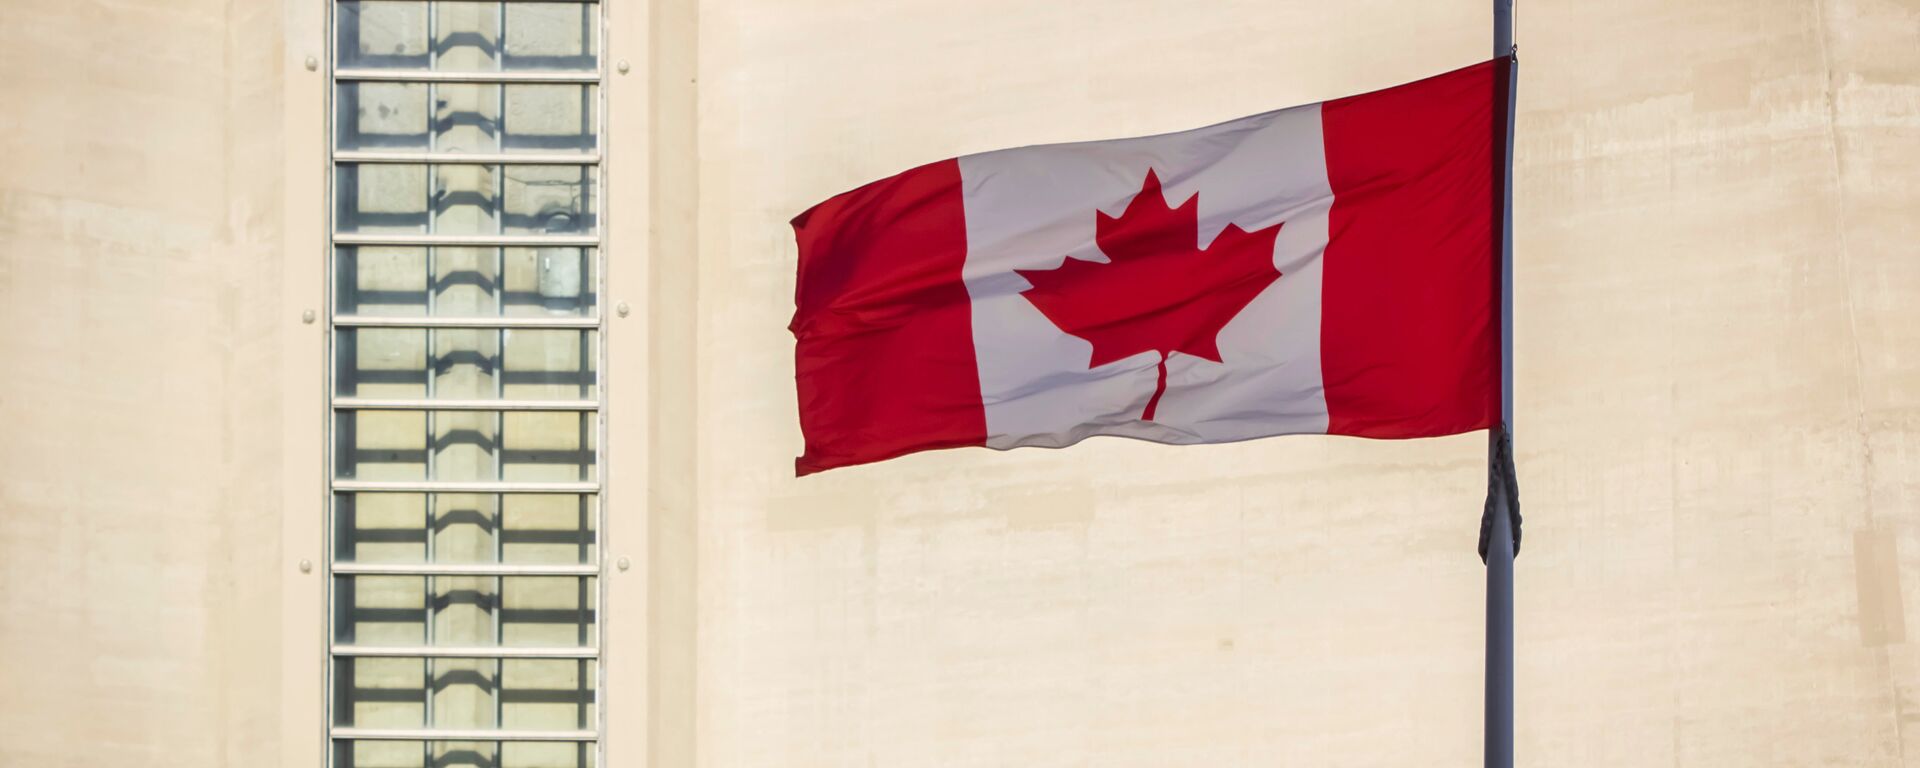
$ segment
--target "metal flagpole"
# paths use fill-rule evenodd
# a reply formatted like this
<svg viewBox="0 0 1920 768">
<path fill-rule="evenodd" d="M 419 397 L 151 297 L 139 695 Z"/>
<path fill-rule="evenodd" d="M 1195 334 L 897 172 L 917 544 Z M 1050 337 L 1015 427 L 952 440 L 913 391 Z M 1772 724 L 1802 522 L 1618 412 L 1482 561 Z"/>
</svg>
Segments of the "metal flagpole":
<svg viewBox="0 0 1920 768">
<path fill-rule="evenodd" d="M 1510 61 L 1505 94 L 1495 94 L 1495 99 L 1506 98 L 1502 196 L 1500 283 L 1501 425 L 1489 433 L 1489 493 L 1483 518 L 1481 552 L 1487 568 L 1484 762 L 1487 768 L 1510 768 L 1513 764 L 1514 702 L 1513 565 L 1520 541 L 1516 525 L 1517 489 L 1512 454 L 1513 386 L 1512 361 L 1512 177 L 1514 116 L 1517 63 Z M 1499 58 L 1513 55 L 1513 0 L 1494 0 L 1494 57 Z"/>
</svg>

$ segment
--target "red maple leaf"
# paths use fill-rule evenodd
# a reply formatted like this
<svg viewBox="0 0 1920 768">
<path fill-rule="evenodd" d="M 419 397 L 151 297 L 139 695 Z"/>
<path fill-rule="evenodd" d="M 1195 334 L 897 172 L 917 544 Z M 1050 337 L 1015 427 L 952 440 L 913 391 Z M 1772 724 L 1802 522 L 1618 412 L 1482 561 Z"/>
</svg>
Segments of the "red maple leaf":
<svg viewBox="0 0 1920 768">
<path fill-rule="evenodd" d="M 1155 172 L 1149 168 L 1142 188 L 1118 218 L 1096 211 L 1096 245 L 1109 261 L 1104 263 L 1069 258 L 1051 270 L 1015 270 L 1033 286 L 1021 294 L 1062 331 L 1092 343 L 1089 369 L 1148 351 L 1160 353 L 1158 384 L 1141 417 L 1150 422 L 1167 384 L 1167 356 L 1177 352 L 1221 363 L 1216 335 L 1262 291 L 1282 275 L 1273 264 L 1274 243 L 1282 223 L 1249 233 L 1230 223 L 1207 247 L 1198 246 L 1197 193 L 1175 208 L 1168 205 Z"/>
</svg>

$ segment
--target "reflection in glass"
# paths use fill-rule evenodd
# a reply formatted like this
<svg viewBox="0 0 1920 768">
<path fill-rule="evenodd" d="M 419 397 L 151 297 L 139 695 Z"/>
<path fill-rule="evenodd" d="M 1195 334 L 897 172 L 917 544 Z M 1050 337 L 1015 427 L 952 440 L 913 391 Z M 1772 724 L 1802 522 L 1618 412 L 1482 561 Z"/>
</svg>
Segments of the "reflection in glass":
<svg viewBox="0 0 1920 768">
<path fill-rule="evenodd" d="M 516 317 L 559 316 L 581 317 L 594 315 L 597 249 L 555 245 L 537 248 L 342 246 L 335 250 L 335 306 L 342 315 L 476 317 L 500 315 Z"/>
<path fill-rule="evenodd" d="M 336 164 L 336 230 L 349 233 L 484 235 L 590 234 L 597 230 L 594 216 L 598 169 L 594 166 L 563 165 L 367 164 L 347 162 Z"/>
<path fill-rule="evenodd" d="M 598 164 L 560 158 L 560 164 L 490 164 L 462 155 L 598 154 L 599 85 L 579 82 L 459 82 L 512 71 L 567 72 L 561 79 L 597 79 L 600 4 L 588 2 L 331 0 L 336 67 L 408 74 L 340 77 L 333 91 L 333 143 L 337 152 L 428 153 L 435 163 L 363 163 L 334 157 L 332 229 L 353 236 L 480 238 L 480 246 L 335 245 L 331 313 L 337 317 L 457 319 L 429 329 L 344 321 L 334 327 L 334 397 L 447 401 L 440 410 L 382 409 L 414 403 L 339 403 L 332 427 L 334 476 L 343 480 L 452 483 L 597 482 L 599 414 L 597 410 L 493 410 L 494 401 L 598 400 L 598 330 L 523 319 L 596 318 L 600 250 L 568 244 L 492 245 L 484 238 L 552 235 L 577 242 L 598 233 Z M 332 494 L 330 622 L 335 643 L 396 647 L 429 646 L 482 658 L 333 656 L 330 667 L 333 725 L 350 729 L 597 730 L 597 663 L 591 659 L 483 658 L 501 647 L 597 647 L 597 577 L 568 572 L 598 563 L 598 496 L 590 493 L 476 493 L 337 490 Z M 596 760 L 593 742 L 358 740 L 343 730 L 331 743 L 333 768 L 587 768 Z M 423 72 L 454 73 L 443 81 L 403 82 Z M 562 575 L 504 575 L 553 565 Z M 497 317 L 539 327 L 505 329 Z"/>
<path fill-rule="evenodd" d="M 589 71 L 598 69 L 599 10 L 597 4 L 565 2 L 444 2 L 430 9 L 423 0 L 341 0 L 336 6 L 337 56 L 340 68 L 394 68 L 473 72 L 509 70 L 560 70 Z"/>
<path fill-rule="evenodd" d="M 510 152 L 519 153 L 592 153 L 597 147 L 597 86 L 585 84 L 412 83 L 405 82 L 347 81 L 336 86 L 336 148 L 345 151 L 430 151 L 449 154 Z"/>
<path fill-rule="evenodd" d="M 593 412 L 574 411 L 463 411 L 341 410 L 335 414 L 336 454 L 335 477 L 349 480 L 403 482 L 432 481 L 459 482 L 592 482 L 598 480 Z"/>
<path fill-rule="evenodd" d="M 590 4 L 548 3 L 507 3 L 502 21 L 505 41 L 504 69 L 513 70 L 594 70 L 598 68 L 597 51 L 599 35 L 598 8 Z"/>
<path fill-rule="evenodd" d="M 387 729 L 409 728 L 547 730 L 591 729 L 595 718 L 597 662 L 591 659 L 511 659 L 392 657 L 340 657 L 335 664 L 336 726 Z"/>
<path fill-rule="evenodd" d="M 337 66 L 344 68 L 383 68 L 426 69 L 431 65 L 427 3 L 421 0 L 344 0 L 335 5 L 335 31 L 337 43 Z"/>
<path fill-rule="evenodd" d="M 595 576 L 399 576 L 395 575 L 335 575 L 335 643 L 365 646 L 506 647 L 592 647 L 595 643 Z"/>
<path fill-rule="evenodd" d="M 429 108 L 431 84 L 394 82 L 340 83 L 335 100 L 336 132 L 336 148 L 343 150 L 406 150 L 423 151 L 429 149 Z"/>
<path fill-rule="evenodd" d="M 373 164 L 337 164 L 335 175 L 335 229 L 341 232 L 397 234 L 423 234 L 427 232 L 428 212 L 432 201 L 428 165 Z"/>
<path fill-rule="evenodd" d="M 591 743 L 543 742 L 359 741 L 337 740 L 335 768 L 593 768 L 595 755 Z"/>
<path fill-rule="evenodd" d="M 387 398 L 590 400 L 598 396 L 598 331 L 592 329 L 410 328 L 340 328 L 335 335 L 335 393 L 342 397 Z"/>
<path fill-rule="evenodd" d="M 379 564 L 515 564 L 569 565 L 597 563 L 597 496 L 586 494 L 498 494 L 364 492 L 335 494 L 333 542 L 336 562 Z"/>
</svg>

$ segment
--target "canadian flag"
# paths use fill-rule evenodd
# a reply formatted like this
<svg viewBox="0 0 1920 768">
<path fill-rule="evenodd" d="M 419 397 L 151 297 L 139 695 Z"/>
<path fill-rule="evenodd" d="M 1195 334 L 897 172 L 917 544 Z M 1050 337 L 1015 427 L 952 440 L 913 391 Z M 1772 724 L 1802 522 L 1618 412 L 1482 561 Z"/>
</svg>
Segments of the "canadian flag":
<svg viewBox="0 0 1920 768">
<path fill-rule="evenodd" d="M 796 381 L 805 452 L 795 463 L 799 475 L 949 446 L 1064 447 L 1099 434 L 1176 444 L 1217 443 L 1284 434 L 1321 433 L 1377 438 L 1438 436 L 1494 427 L 1500 418 L 1500 259 L 1509 59 L 1497 59 L 1402 86 L 1159 136 L 1009 149 L 931 163 L 830 198 L 793 219 L 798 245 Z"/>
</svg>

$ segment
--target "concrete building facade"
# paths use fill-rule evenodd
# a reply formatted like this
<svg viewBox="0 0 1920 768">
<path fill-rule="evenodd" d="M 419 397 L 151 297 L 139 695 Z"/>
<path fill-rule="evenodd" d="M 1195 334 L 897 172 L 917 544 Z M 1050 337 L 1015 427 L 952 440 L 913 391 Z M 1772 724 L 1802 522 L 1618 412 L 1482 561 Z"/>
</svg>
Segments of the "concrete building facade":
<svg viewBox="0 0 1920 768">
<path fill-rule="evenodd" d="M 305 766 L 335 765 L 750 766 L 1469 764 L 1480 752 L 1482 568 L 1473 550 L 1484 481 L 1482 436 L 1404 442 L 1295 438 L 1182 449 L 1097 439 L 1069 451 L 946 451 L 794 480 L 790 216 L 825 196 L 925 161 L 1007 146 L 1157 133 L 1395 84 L 1488 57 L 1486 2 L 637 0 L 561 3 L 394 0 L 0 0 L 0 765 Z M 1920 663 L 1907 621 L 1919 606 L 1920 482 L 1920 119 L 1920 6 L 1896 0 L 1522 1 L 1516 181 L 1517 444 L 1527 535 L 1518 567 L 1518 759 L 1527 765 L 1905 765 Z M 437 80 L 404 72 L 502 72 L 592 72 L 573 79 Z M 534 746 L 495 744 L 491 727 L 546 733 Z M 335 35 L 350 14 L 379 21 L 345 47 Z"/>
</svg>

